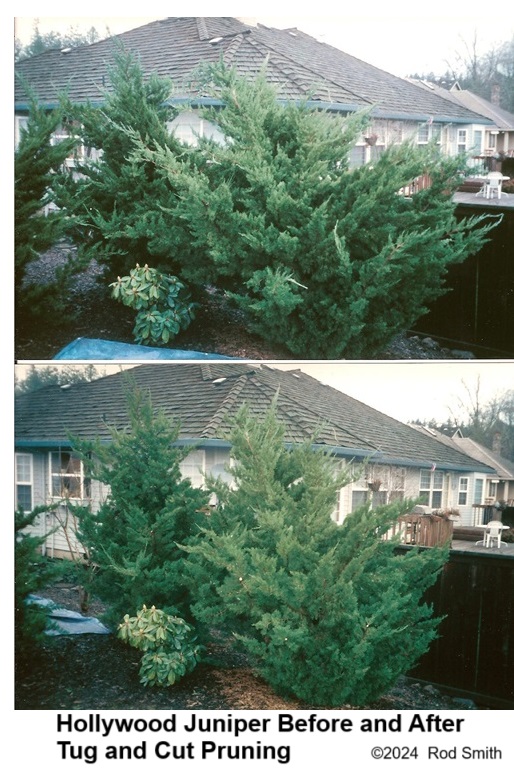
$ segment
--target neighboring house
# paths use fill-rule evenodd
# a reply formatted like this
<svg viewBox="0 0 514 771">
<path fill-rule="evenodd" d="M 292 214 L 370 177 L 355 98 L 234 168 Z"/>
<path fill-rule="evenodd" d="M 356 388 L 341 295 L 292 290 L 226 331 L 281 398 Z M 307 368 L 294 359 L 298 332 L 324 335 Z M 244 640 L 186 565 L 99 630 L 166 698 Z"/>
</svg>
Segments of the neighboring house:
<svg viewBox="0 0 514 771">
<path fill-rule="evenodd" d="M 493 86 L 491 102 L 467 90 L 462 89 L 457 82 L 448 90 L 428 81 L 409 79 L 409 82 L 413 83 L 456 104 L 468 109 L 490 121 L 490 125 L 475 124 L 469 127 L 462 127 L 458 132 L 460 136 L 459 144 L 462 149 L 471 154 L 478 160 L 514 158 L 514 115 L 503 109 L 499 105 L 499 94 Z"/>
<path fill-rule="evenodd" d="M 459 428 L 450 437 L 434 429 L 418 426 L 413 427 L 464 453 L 478 462 L 491 467 L 491 472 L 485 476 L 476 476 L 473 481 L 466 482 L 462 480 L 463 487 L 461 491 L 472 502 L 473 514 L 471 524 L 475 525 L 482 524 L 490 519 L 492 515 L 492 508 L 505 504 L 509 506 L 514 506 L 514 463 L 503 457 L 497 448 L 492 451 L 471 438 L 463 436 Z"/>
<path fill-rule="evenodd" d="M 150 393 L 153 406 L 181 424 L 178 444 L 192 447 L 191 452 L 182 465 L 182 472 L 197 486 L 204 485 L 204 474 L 227 475 L 230 447 L 226 435 L 235 413 L 245 403 L 256 417 L 265 414 L 276 395 L 279 420 L 284 424 L 286 443 L 300 443 L 315 435 L 317 445 L 330 452 L 337 463 L 356 465 L 363 470 L 359 478 L 340 490 L 333 520 L 340 523 L 356 508 L 368 500 L 377 505 L 406 498 L 419 499 L 431 509 L 458 508 L 461 516 L 457 524 L 472 524 L 472 491 L 495 470 L 488 464 L 477 461 L 455 447 L 391 418 L 297 370 L 282 371 L 266 366 L 219 362 L 146 364 L 135 367 L 128 373 L 138 387 Z M 69 435 L 110 441 L 109 425 L 122 429 L 128 425 L 124 390 L 126 383 L 125 373 L 118 373 L 92 382 L 69 386 L 51 386 L 17 397 L 15 409 L 16 466 L 17 503 L 27 510 L 45 503 L 72 501 L 86 503 L 96 510 L 108 491 L 96 481 L 87 479 L 81 462 L 73 453 Z M 68 548 L 63 532 L 58 530 L 47 541 L 47 553 L 58 556 L 65 554 Z M 38 533 L 50 532 L 55 523 L 53 515 L 42 517 L 38 527 Z M 69 513 L 63 504 L 57 512 L 62 521 Z"/>
<path fill-rule="evenodd" d="M 505 503 L 510 506 L 514 506 L 514 463 L 503 457 L 500 452 L 498 447 L 493 447 L 492 451 L 469 437 L 463 437 L 461 431 L 456 431 L 452 438 L 457 448 L 479 462 L 484 463 L 494 468 L 494 474 L 489 476 L 486 481 L 487 485 L 485 503 Z"/>
<path fill-rule="evenodd" d="M 386 146 L 412 138 L 421 145 L 436 139 L 444 153 L 454 155 L 460 151 L 463 132 L 472 137 L 476 126 L 491 126 L 491 120 L 464 106 L 359 60 L 296 29 L 278 30 L 228 17 L 172 17 L 157 21 L 96 43 L 71 49 L 48 51 L 17 63 L 16 72 L 21 78 L 17 79 L 15 97 L 16 133 L 27 118 L 28 94 L 24 84 L 28 84 L 42 104 L 51 109 L 58 103 L 59 95 L 65 91 L 73 102 L 101 105 L 109 85 L 109 71 L 116 48 L 120 45 L 137 56 L 145 73 L 171 78 L 173 85 L 171 102 L 185 110 L 172 127 L 184 142 L 194 143 L 198 134 L 216 133 L 216 128 L 202 120 L 194 110 L 201 105 L 220 105 L 219 101 L 204 93 L 195 73 L 200 64 L 218 62 L 221 58 L 229 66 L 234 66 L 240 75 L 253 78 L 266 63 L 268 80 L 276 86 L 280 101 L 306 102 L 315 109 L 325 109 L 344 115 L 366 109 L 372 111 L 369 129 L 360 138 L 350 157 L 351 166 L 359 166 L 378 156 Z"/>
</svg>

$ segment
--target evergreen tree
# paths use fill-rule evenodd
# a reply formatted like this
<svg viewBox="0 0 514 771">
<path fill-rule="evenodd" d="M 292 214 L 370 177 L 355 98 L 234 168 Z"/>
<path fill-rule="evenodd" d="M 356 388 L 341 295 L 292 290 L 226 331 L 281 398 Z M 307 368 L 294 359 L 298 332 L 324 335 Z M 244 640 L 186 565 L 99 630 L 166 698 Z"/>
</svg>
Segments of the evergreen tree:
<svg viewBox="0 0 514 771">
<path fill-rule="evenodd" d="M 254 330 L 270 341 L 286 345 L 295 356 L 310 358 L 367 358 L 382 349 L 396 334 L 410 327 L 427 309 L 427 304 L 444 292 L 444 280 L 448 267 L 478 250 L 490 229 L 475 217 L 456 223 L 452 194 L 460 180 L 461 159 L 443 159 L 435 147 L 420 149 L 407 143 L 389 149 L 371 164 L 352 170 L 347 163 L 350 152 L 369 117 L 365 114 L 343 119 L 296 104 L 281 105 L 263 73 L 255 82 L 248 82 L 221 66 L 208 69 L 205 88 L 224 103 L 223 109 L 205 114 L 216 122 L 228 141 L 222 146 L 207 140 L 201 141 L 196 163 L 188 169 L 166 151 L 140 148 L 141 157 L 160 165 L 180 188 L 175 215 L 188 224 L 195 256 L 182 263 L 182 278 L 198 282 L 212 282 L 231 290 L 238 304 L 249 313 Z M 431 176 L 432 186 L 407 199 L 398 192 L 423 173 Z"/>
<path fill-rule="evenodd" d="M 435 636 L 438 622 L 422 599 L 425 589 L 433 583 L 447 555 L 446 549 L 413 550 L 400 556 L 395 553 L 396 542 L 380 538 L 411 504 L 358 509 L 340 527 L 331 520 L 339 487 L 349 481 L 348 473 L 335 472 L 334 460 L 306 445 L 286 450 L 283 433 L 272 410 L 261 422 L 252 418 L 247 409 L 239 414 L 232 434 L 235 489 L 214 483 L 220 503 L 198 541 L 188 547 L 189 557 L 186 567 L 196 599 L 192 609 L 199 619 L 236 634 L 247 651 L 253 656 L 258 672 L 281 694 L 300 698 L 307 703 L 336 707 L 348 703 L 359 705 L 369 704 L 415 663 Z"/>
<path fill-rule="evenodd" d="M 62 293 L 65 274 L 61 269 L 54 287 L 45 286 L 22 287 L 28 265 L 59 240 L 65 232 L 66 219 L 64 211 L 47 209 L 54 201 L 53 185 L 61 173 L 64 162 L 74 151 L 76 140 L 72 137 L 55 144 L 51 142 L 52 137 L 64 119 L 62 108 L 49 112 L 38 106 L 35 98 L 31 102 L 27 125 L 21 129 L 20 141 L 15 153 L 15 284 L 17 307 L 26 311 L 31 306 L 44 299 L 47 304 L 55 299 L 55 292 Z"/>
<path fill-rule="evenodd" d="M 199 512 L 207 503 L 206 493 L 191 486 L 189 480 L 182 479 L 179 464 L 191 449 L 174 447 L 179 427 L 171 425 L 163 413 L 154 413 L 149 397 L 135 388 L 127 392 L 129 427 L 122 432 L 111 426 L 112 439 L 109 443 L 76 441 L 76 448 L 84 459 L 91 477 L 109 486 L 109 493 L 96 514 L 84 508 L 76 511 L 81 522 L 79 536 L 89 555 L 91 571 L 89 589 L 109 604 L 111 621 L 119 623 L 125 614 L 134 615 L 144 605 L 155 606 L 168 613 L 188 616 L 188 597 L 183 578 L 184 554 L 176 544 L 187 542 L 196 531 L 198 520 L 206 515 Z"/>
<path fill-rule="evenodd" d="M 77 168 L 81 175 L 59 189 L 59 199 L 72 217 L 74 238 L 84 262 L 95 258 L 108 269 L 107 277 L 112 280 L 118 275 L 126 275 L 138 264 L 174 273 L 178 252 L 189 249 L 187 233 L 182 222 L 173 217 L 175 189 L 168 179 L 151 161 L 142 161 L 134 156 L 134 149 L 140 143 L 151 150 L 157 147 L 173 156 L 178 153 L 187 155 L 187 150 L 170 133 L 167 125 L 176 113 L 167 103 L 171 89 L 171 82 L 153 75 L 145 79 L 141 67 L 131 54 L 120 49 L 116 52 L 115 63 L 110 72 L 110 87 L 105 96 L 105 104 L 102 109 L 92 105 L 70 107 L 82 127 L 82 141 L 86 147 L 94 149 L 94 153 Z"/>
<path fill-rule="evenodd" d="M 42 641 L 48 618 L 48 610 L 42 606 L 26 602 L 28 596 L 47 586 L 56 575 L 56 570 L 41 556 L 41 548 L 47 536 L 41 537 L 27 532 L 27 528 L 33 525 L 38 517 L 49 510 L 45 507 L 38 507 L 27 513 L 19 509 L 15 513 L 15 641 L 18 663 L 28 658 Z"/>
</svg>

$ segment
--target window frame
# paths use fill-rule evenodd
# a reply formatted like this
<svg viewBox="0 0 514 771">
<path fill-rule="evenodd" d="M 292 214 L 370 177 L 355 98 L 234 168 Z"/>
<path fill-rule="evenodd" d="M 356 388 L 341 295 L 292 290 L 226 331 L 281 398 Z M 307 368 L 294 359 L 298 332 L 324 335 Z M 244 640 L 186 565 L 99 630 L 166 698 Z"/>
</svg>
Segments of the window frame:
<svg viewBox="0 0 514 771">
<path fill-rule="evenodd" d="M 30 453 L 23 453 L 15 453 L 15 478 L 16 500 L 16 505 L 17 509 L 21 508 L 26 513 L 32 511 L 34 507 L 34 468 L 33 455 Z M 21 479 L 19 477 L 19 469 L 18 460 L 23 459 L 29 459 L 29 480 Z M 20 503 L 19 491 L 21 487 L 29 488 L 30 504 L 29 509 Z"/>
<path fill-rule="evenodd" d="M 423 505 L 426 505 L 433 509 L 440 509 L 443 505 L 444 483 L 444 471 L 437 469 L 424 469 L 420 469 L 419 484 L 419 496 Z"/>
<path fill-rule="evenodd" d="M 73 501 L 87 501 L 91 500 L 91 479 L 85 473 L 83 460 L 77 455 L 70 450 L 65 450 L 60 449 L 49 451 L 48 457 L 49 469 L 49 486 L 50 498 L 54 501 L 68 500 Z M 75 480 L 78 484 L 79 495 L 67 494 L 66 487 L 62 483 L 63 480 Z M 63 470 L 62 460 L 66 455 L 69 464 L 70 461 L 77 461 L 79 465 L 79 472 L 67 471 Z M 58 470 L 54 470 L 54 465 L 53 461 L 56 456 L 60 459 L 60 466 Z M 54 482 L 60 481 L 59 486 L 61 493 L 56 495 L 55 491 Z M 68 488 L 73 492 L 74 484 L 72 483 Z"/>
<path fill-rule="evenodd" d="M 458 506 L 467 506 L 470 489 L 470 484 L 469 486 L 470 478 L 468 477 L 459 477 L 458 502 Z M 464 498 L 461 501 L 461 496 Z"/>
</svg>

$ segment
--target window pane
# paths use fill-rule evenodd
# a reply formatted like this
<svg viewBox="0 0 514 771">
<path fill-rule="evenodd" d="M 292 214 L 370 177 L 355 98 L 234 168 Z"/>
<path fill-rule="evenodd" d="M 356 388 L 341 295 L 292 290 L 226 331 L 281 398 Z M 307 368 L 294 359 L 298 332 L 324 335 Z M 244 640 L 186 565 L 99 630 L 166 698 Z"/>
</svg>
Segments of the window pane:
<svg viewBox="0 0 514 771">
<path fill-rule="evenodd" d="M 16 478 L 18 482 L 26 482 L 30 483 L 32 481 L 31 468 L 31 464 L 32 456 L 25 454 L 17 454 L 16 457 Z"/>
<path fill-rule="evenodd" d="M 430 488 L 430 472 L 426 470 L 421 470 L 420 475 L 420 490 L 429 490 Z"/>
<path fill-rule="evenodd" d="M 443 480 L 444 476 L 442 471 L 435 471 L 434 474 L 433 484 L 433 488 L 437 490 L 442 490 L 443 486 Z"/>
<path fill-rule="evenodd" d="M 441 491 L 437 491 L 432 493 L 432 508 L 438 509 L 441 508 L 442 504 L 442 493 Z"/>
<path fill-rule="evenodd" d="M 364 491 L 352 491 L 352 511 L 353 511 L 362 506 L 366 503 L 367 499 L 367 493 Z"/>
<path fill-rule="evenodd" d="M 31 511 L 32 507 L 32 489 L 30 485 L 17 485 L 17 508 L 21 507 L 25 511 Z"/>
</svg>

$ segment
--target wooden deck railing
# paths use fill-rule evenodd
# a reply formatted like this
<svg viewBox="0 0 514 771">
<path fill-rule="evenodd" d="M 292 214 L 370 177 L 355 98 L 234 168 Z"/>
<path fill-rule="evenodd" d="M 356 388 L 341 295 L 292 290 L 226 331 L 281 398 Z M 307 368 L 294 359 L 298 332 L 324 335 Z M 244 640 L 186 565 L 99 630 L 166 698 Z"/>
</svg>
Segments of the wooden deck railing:
<svg viewBox="0 0 514 771">
<path fill-rule="evenodd" d="M 453 522 L 445 518 L 434 515 L 411 514 L 401 516 L 395 524 L 388 532 L 384 538 L 388 539 L 400 533 L 401 543 L 409 545 L 426 546 L 428 547 L 442 545 L 452 539 L 453 531 Z"/>
<path fill-rule="evenodd" d="M 421 190 L 431 187 L 432 183 L 431 177 L 427 174 L 424 174 L 419 176 L 414 179 L 407 185 L 400 189 L 399 194 L 405 197 L 410 197 Z"/>
</svg>

